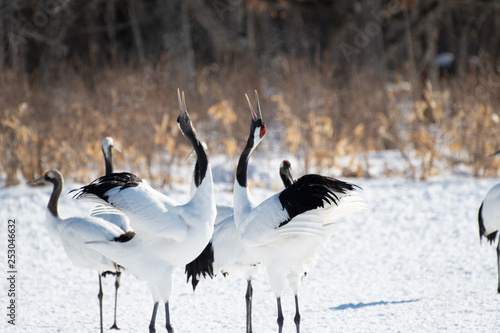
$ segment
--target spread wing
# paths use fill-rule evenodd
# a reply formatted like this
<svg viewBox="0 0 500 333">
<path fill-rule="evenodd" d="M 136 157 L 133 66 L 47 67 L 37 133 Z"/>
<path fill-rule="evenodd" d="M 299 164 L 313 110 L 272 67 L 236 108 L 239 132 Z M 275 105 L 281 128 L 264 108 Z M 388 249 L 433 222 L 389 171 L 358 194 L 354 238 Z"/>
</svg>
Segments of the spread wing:
<svg viewBox="0 0 500 333">
<path fill-rule="evenodd" d="M 176 241 L 183 240 L 187 233 L 187 227 L 184 221 L 176 212 L 178 208 L 173 200 L 144 183 L 139 177 L 129 173 L 115 173 L 98 178 L 90 184 L 78 189 L 74 197 L 80 199 L 90 198 L 91 200 L 97 198 L 119 209 L 129 217 L 131 226 L 135 231 L 142 233 L 146 238 L 148 234 L 157 237 L 162 237 Z"/>
<path fill-rule="evenodd" d="M 263 245 L 281 238 L 306 235 L 330 236 L 330 226 L 342 217 L 353 212 L 365 209 L 365 204 L 361 197 L 355 195 L 355 186 L 348 183 L 331 178 L 317 175 L 306 175 L 279 193 L 272 196 L 253 209 L 248 215 L 242 218 L 239 229 L 246 246 L 250 247 Z"/>
</svg>

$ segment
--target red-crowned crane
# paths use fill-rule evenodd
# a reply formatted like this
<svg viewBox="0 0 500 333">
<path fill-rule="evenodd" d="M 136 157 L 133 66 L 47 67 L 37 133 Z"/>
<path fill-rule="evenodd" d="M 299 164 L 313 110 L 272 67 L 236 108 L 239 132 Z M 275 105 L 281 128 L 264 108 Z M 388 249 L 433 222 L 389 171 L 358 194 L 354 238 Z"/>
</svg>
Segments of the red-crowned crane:
<svg viewBox="0 0 500 333">
<path fill-rule="evenodd" d="M 479 209 L 478 218 L 480 242 L 484 236 L 492 245 L 497 240 L 498 232 L 500 229 L 500 184 L 497 184 L 488 191 Z M 500 293 L 500 242 L 499 240 L 496 251 L 497 253 L 497 263 L 498 279 L 497 292 Z M 500 155 L 500 151 L 498 151 L 488 156 Z"/>
<path fill-rule="evenodd" d="M 52 237 L 60 241 L 67 255 L 75 265 L 85 268 L 98 271 L 99 281 L 99 291 L 98 295 L 99 301 L 100 327 L 100 332 L 103 332 L 102 299 L 103 294 L 102 289 L 101 276 L 104 271 L 120 271 L 123 267 L 119 266 L 116 262 L 95 250 L 87 247 L 85 242 L 92 241 L 110 241 L 122 243 L 126 243 L 135 236 L 133 231 L 126 231 L 111 223 L 103 219 L 95 217 L 72 217 L 63 219 L 59 216 L 58 209 L 58 201 L 62 192 L 64 180 L 59 171 L 55 170 L 50 170 L 41 177 L 28 183 L 31 185 L 37 185 L 45 183 L 49 183 L 53 184 L 53 190 L 47 208 L 46 221 L 48 230 Z"/>
<path fill-rule="evenodd" d="M 258 262 L 248 254 L 242 245 L 240 240 L 238 231 L 235 224 L 234 217 L 232 215 L 215 224 L 214 232 L 210 242 L 200 256 L 186 266 L 187 281 L 191 280 L 194 291 L 201 277 L 212 276 L 220 271 L 224 275 L 240 271 L 244 272 L 247 281 L 246 300 L 246 333 L 252 332 L 251 308 L 252 306 L 252 277 L 258 272 Z M 248 162 L 248 157 L 253 150 L 263 138 L 266 132 L 266 127 L 262 120 L 260 106 L 257 93 L 255 91 L 257 102 L 257 114 L 253 109 L 249 101 L 251 116 L 250 132 L 245 149 L 240 157 L 237 169 L 246 174 L 246 170 Z M 241 205 L 256 206 L 251 200 L 248 191 L 232 199 L 239 200 Z"/>
<path fill-rule="evenodd" d="M 169 301 L 172 291 L 172 275 L 174 268 L 184 266 L 198 256 L 207 245 L 212 236 L 216 212 L 212 173 L 206 152 L 198 137 L 186 108 L 184 95 L 178 92 L 180 114 L 177 120 L 180 130 L 193 147 L 197 156 L 194 172 L 197 191 L 187 204 L 177 204 L 175 201 L 144 183 L 140 178 L 130 173 L 117 173 L 102 177 L 79 189 L 75 196 L 76 198 L 97 197 L 123 211 L 129 218 L 137 236 L 129 242 L 123 243 L 100 241 L 92 242 L 87 245 L 116 260 L 139 279 L 147 281 L 153 296 L 154 306 L 149 328 L 150 332 L 156 332 L 155 323 L 157 310 L 160 300 L 165 303 L 166 327 L 168 332 L 173 332 L 170 318 Z"/>
<path fill-rule="evenodd" d="M 283 331 L 283 316 L 281 304 L 281 295 L 287 282 L 294 294 L 296 311 L 294 320 L 297 332 L 300 332 L 300 320 L 298 292 L 302 277 L 315 265 L 317 259 L 327 244 L 330 237 L 338 220 L 346 215 L 365 209 L 365 203 L 356 191 L 357 186 L 349 183 L 332 178 L 314 174 L 302 176 L 282 191 L 270 197 L 257 206 L 250 205 L 251 200 L 240 200 L 250 196 L 247 184 L 247 163 L 239 163 L 236 173 L 236 178 L 233 195 L 234 199 L 234 212 L 235 222 L 245 249 L 251 256 L 267 269 L 268 279 L 277 299 L 279 333 Z M 245 149 L 240 159 L 247 161 L 260 140 L 253 140 Z"/>
</svg>

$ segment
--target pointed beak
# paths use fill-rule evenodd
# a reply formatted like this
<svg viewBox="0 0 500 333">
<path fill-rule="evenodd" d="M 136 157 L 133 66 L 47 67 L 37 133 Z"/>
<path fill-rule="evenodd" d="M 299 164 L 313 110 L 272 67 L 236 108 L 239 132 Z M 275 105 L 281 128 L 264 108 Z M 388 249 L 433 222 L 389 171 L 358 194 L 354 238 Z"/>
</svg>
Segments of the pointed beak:
<svg viewBox="0 0 500 333">
<path fill-rule="evenodd" d="M 247 94 L 245 94 L 251 114 L 253 121 L 257 121 L 257 115 L 254 110 L 252 105 Z"/>
<path fill-rule="evenodd" d="M 112 149 L 113 149 L 118 152 L 121 153 L 123 152 L 121 150 L 118 146 L 114 145 L 113 144 Z"/>
<path fill-rule="evenodd" d="M 487 156 L 488 157 L 492 157 L 498 155 L 500 155 L 500 150 Z"/>
<path fill-rule="evenodd" d="M 45 184 L 45 180 L 43 175 L 42 177 L 40 177 L 34 180 L 33 180 L 26 183 L 30 186 L 39 186 Z"/>
<path fill-rule="evenodd" d="M 193 148 L 186 158 L 185 161 L 189 160 L 190 158 L 196 154 L 195 150 Z"/>
<path fill-rule="evenodd" d="M 262 115 L 259 99 L 258 94 L 256 89 L 255 91 L 255 96 L 257 107 L 257 111 L 258 119 L 262 119 Z"/>
<path fill-rule="evenodd" d="M 257 106 L 257 112 L 255 112 L 247 94 L 245 94 L 251 114 L 253 121 L 257 121 L 258 119 L 262 119 L 262 115 L 259 100 L 257 90 L 255 90 L 255 95 Z"/>
<path fill-rule="evenodd" d="M 178 99 L 179 106 L 180 116 L 185 116 L 188 114 L 187 111 L 186 107 L 184 91 L 182 92 L 182 96 L 180 90 L 178 87 L 177 91 Z"/>
</svg>

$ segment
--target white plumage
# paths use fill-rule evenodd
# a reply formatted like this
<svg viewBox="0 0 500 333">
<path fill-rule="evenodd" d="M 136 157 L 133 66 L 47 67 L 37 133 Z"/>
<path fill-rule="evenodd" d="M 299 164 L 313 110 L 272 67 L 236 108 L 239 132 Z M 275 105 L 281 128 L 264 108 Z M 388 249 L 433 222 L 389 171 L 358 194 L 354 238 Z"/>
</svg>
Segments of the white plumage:
<svg viewBox="0 0 500 333">
<path fill-rule="evenodd" d="M 99 277 L 99 295 L 98 293 L 100 312 L 100 330 L 103 331 L 102 308 L 102 294 L 101 273 L 108 271 L 119 271 L 120 267 L 113 261 L 104 255 L 93 249 L 87 247 L 85 242 L 92 241 L 115 241 L 126 242 L 135 235 L 130 231 L 126 233 L 123 229 L 103 219 L 95 217 L 72 217 L 64 219 L 59 216 L 58 211 L 58 201 L 62 192 L 63 184 L 63 178 L 59 171 L 55 170 L 50 170 L 41 177 L 31 182 L 30 185 L 35 185 L 48 182 L 53 184 L 53 190 L 47 208 L 46 222 L 49 232 L 53 238 L 61 242 L 66 253 L 72 262 L 81 267 L 98 271 Z"/>
<path fill-rule="evenodd" d="M 267 199 L 246 215 L 235 215 L 236 220 L 239 220 L 238 227 L 244 248 L 267 269 L 268 279 L 277 299 L 278 307 L 278 322 L 281 331 L 283 323 L 283 317 L 281 309 L 281 293 L 288 284 L 295 296 L 296 308 L 295 325 L 299 333 L 300 316 L 298 305 L 298 291 L 302 277 L 316 264 L 317 259 L 327 244 L 330 237 L 333 233 L 335 225 L 340 218 L 348 214 L 365 209 L 364 201 L 356 193 L 352 185 L 330 178 L 314 175 L 308 175 L 300 178 L 291 186 Z"/>
<path fill-rule="evenodd" d="M 217 204 L 216 207 L 217 212 L 215 222 L 215 224 L 217 224 L 222 221 L 234 215 L 234 210 L 232 206 L 228 205 L 221 204 Z"/>
<path fill-rule="evenodd" d="M 117 209 L 105 204 L 100 203 L 92 210 L 91 215 L 105 220 L 117 226 L 126 232 L 133 231 L 127 216 Z M 114 143 L 113 137 L 105 137 L 102 142 L 102 148 L 105 164 L 105 175 L 113 174 L 113 150 L 120 152 L 120 150 Z M 115 275 L 115 297 L 114 318 L 114 322 L 110 329 L 119 329 L 116 322 L 117 306 L 118 289 L 120 286 L 121 271 L 106 271 L 101 274 L 102 278 L 109 274 Z"/>
<path fill-rule="evenodd" d="M 262 265 L 266 267 L 269 281 L 277 299 L 278 313 L 278 322 L 280 333 L 283 326 L 283 317 L 281 305 L 281 294 L 288 283 L 294 293 L 296 309 L 295 321 L 297 332 L 300 332 L 300 320 L 298 296 L 298 291 L 302 277 L 314 266 L 318 257 L 325 247 L 333 231 L 336 220 L 348 214 L 365 209 L 364 201 L 356 195 L 355 186 L 335 179 L 318 175 L 306 175 L 291 184 L 287 188 L 254 207 L 251 200 L 242 200 L 242 198 L 250 198 L 247 182 L 247 169 L 242 160 L 248 161 L 250 155 L 262 138 L 256 128 L 252 143 L 247 146 L 241 156 L 237 171 L 233 194 L 235 223 L 240 234 L 241 241 L 246 251 Z"/>
<path fill-rule="evenodd" d="M 123 230 L 109 223 L 105 220 L 96 218 L 70 217 L 72 218 L 62 219 L 57 222 L 62 244 L 68 256 L 75 265 L 85 268 L 95 270 L 102 272 L 109 270 L 117 271 L 118 267 L 113 261 L 100 253 L 87 247 L 85 242 L 92 241 L 113 241 L 118 238 L 123 234 Z"/>
<path fill-rule="evenodd" d="M 233 215 L 233 208 L 231 205 L 223 204 L 216 204 L 216 209 L 217 211 L 215 220 L 214 224 L 218 224 L 221 221 Z M 191 180 L 190 189 L 190 197 L 193 197 L 196 192 L 197 188 L 196 183 L 196 175 L 197 174 L 193 173 L 192 182 Z M 205 142 L 201 142 L 206 151 L 207 150 L 207 146 Z M 189 154 L 188 159 L 193 155 L 194 155 L 194 150 Z"/>
<path fill-rule="evenodd" d="M 122 244 L 114 242 L 93 242 L 88 245 L 120 263 L 140 279 L 148 281 L 155 303 L 149 328 L 151 332 L 155 332 L 155 322 L 158 305 L 161 300 L 165 303 L 166 325 L 168 332 L 173 331 L 170 321 L 169 300 L 172 290 L 172 272 L 175 267 L 182 267 L 197 257 L 206 246 L 213 232 L 216 211 L 212 175 L 205 149 L 198 138 L 186 109 L 184 97 L 178 91 L 180 114 L 177 120 L 183 135 L 189 140 L 197 155 L 194 175 L 197 188 L 196 192 L 188 203 L 180 205 L 170 198 L 147 185 L 138 177 L 129 173 L 120 173 L 102 177 L 78 190 L 76 198 L 97 197 L 123 211 L 129 218 L 136 235 L 132 241 Z"/>
<path fill-rule="evenodd" d="M 479 216 L 480 228 L 480 237 L 486 237 L 492 242 L 496 240 L 496 235 L 500 228 L 500 184 L 497 184 L 489 190 L 487 194 L 482 203 Z"/>
<path fill-rule="evenodd" d="M 91 215 L 97 217 L 104 219 L 126 231 L 132 231 L 128 217 L 123 213 L 120 210 L 98 201 L 98 205 L 92 210 Z M 113 138 L 109 137 L 104 137 L 102 144 L 102 150 L 104 158 L 105 164 L 105 175 L 109 175 L 113 173 L 114 167 L 112 154 L 113 150 L 121 151 L 114 143 Z"/>
<path fill-rule="evenodd" d="M 243 272 L 247 280 L 246 303 L 246 333 L 252 332 L 251 316 L 252 296 L 253 290 L 251 280 L 258 270 L 258 261 L 251 257 L 242 245 L 236 225 L 233 214 L 223 219 L 223 215 L 233 213 L 232 208 L 217 206 L 217 217 L 213 235 L 210 242 L 200 256 L 186 266 L 187 280 L 192 279 L 193 290 L 195 289 L 200 278 L 208 275 L 211 277 L 221 271 L 225 275 L 229 273 L 239 272 Z M 237 170 L 246 170 L 248 161 L 248 155 L 258 144 L 263 138 L 266 132 L 266 127 L 262 120 L 260 106 L 257 93 L 255 91 L 257 102 L 257 114 L 253 109 L 250 102 L 247 98 L 251 113 L 251 117 L 250 132 L 246 147 L 240 157 Z M 240 206 L 244 206 L 250 209 L 255 206 L 250 197 L 248 192 L 246 192 L 232 199 L 240 201 Z"/>
<path fill-rule="evenodd" d="M 478 218 L 480 241 L 485 236 L 491 245 L 497 240 L 498 232 L 500 229 L 500 184 L 497 184 L 489 190 L 479 209 Z M 497 261 L 498 279 L 497 292 L 500 293 L 500 241 L 498 241 L 497 250 Z M 492 155 L 500 153 L 498 152 Z"/>
</svg>

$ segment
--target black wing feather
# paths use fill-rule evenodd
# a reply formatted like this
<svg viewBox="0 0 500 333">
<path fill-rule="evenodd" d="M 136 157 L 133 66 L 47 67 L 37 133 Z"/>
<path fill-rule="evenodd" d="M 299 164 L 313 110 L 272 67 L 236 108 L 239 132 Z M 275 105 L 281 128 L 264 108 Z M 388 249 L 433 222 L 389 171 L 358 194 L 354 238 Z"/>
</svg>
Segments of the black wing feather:
<svg viewBox="0 0 500 333">
<path fill-rule="evenodd" d="M 118 187 L 122 190 L 129 187 L 135 187 L 139 185 L 142 181 L 139 177 L 131 173 L 125 172 L 120 173 L 114 173 L 100 177 L 95 180 L 89 184 L 78 189 L 70 191 L 70 193 L 77 191 L 73 198 L 78 199 L 88 194 L 91 194 L 96 196 L 107 202 L 108 202 L 108 196 L 104 194 L 113 188 Z"/>
<path fill-rule="evenodd" d="M 198 276 L 202 275 L 204 279 L 208 275 L 211 279 L 214 276 L 213 271 L 214 254 L 212 244 L 210 241 L 205 248 L 196 259 L 189 263 L 185 267 L 185 272 L 187 276 L 186 282 L 189 282 L 190 277 L 191 279 L 192 287 L 194 292 L 199 281 Z"/>
<path fill-rule="evenodd" d="M 133 231 L 129 231 L 125 233 L 124 233 L 119 236 L 114 238 L 114 241 L 122 243 L 128 242 L 129 241 L 135 237 L 135 232 Z"/>
<path fill-rule="evenodd" d="M 325 202 L 329 204 L 338 204 L 339 199 L 336 193 L 340 193 L 344 194 L 348 191 L 351 191 L 359 187 L 355 185 L 329 177 L 313 174 L 309 174 L 301 177 L 294 183 L 285 189 L 280 193 L 279 198 L 283 208 L 287 210 L 289 216 L 288 220 L 282 222 L 278 227 L 285 225 L 296 216 L 301 214 L 307 211 L 319 208 L 323 208 Z"/>
</svg>

